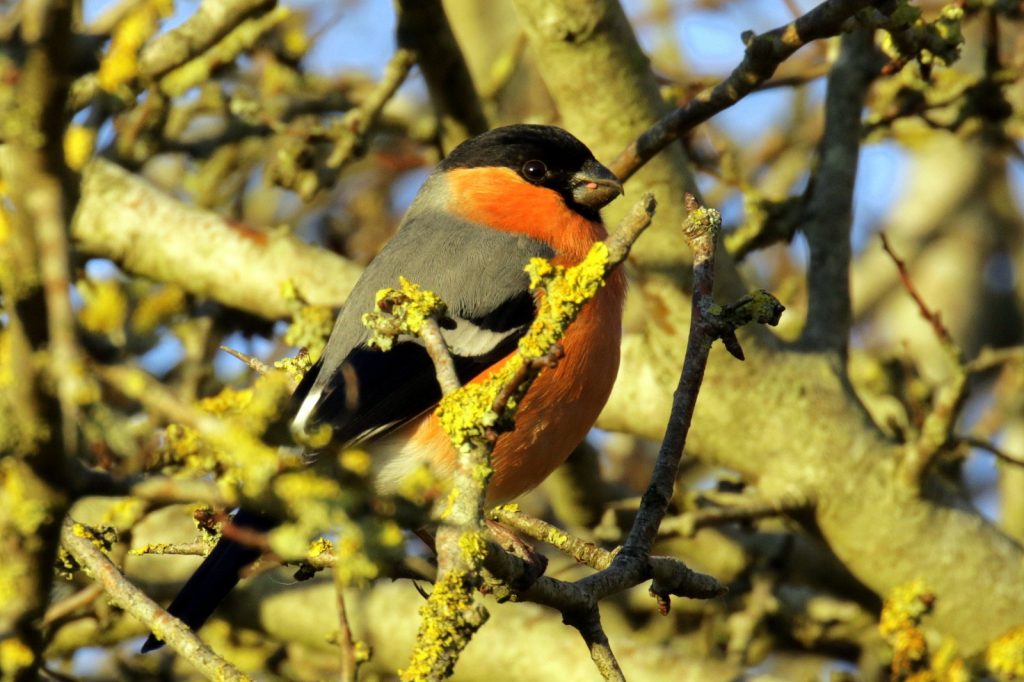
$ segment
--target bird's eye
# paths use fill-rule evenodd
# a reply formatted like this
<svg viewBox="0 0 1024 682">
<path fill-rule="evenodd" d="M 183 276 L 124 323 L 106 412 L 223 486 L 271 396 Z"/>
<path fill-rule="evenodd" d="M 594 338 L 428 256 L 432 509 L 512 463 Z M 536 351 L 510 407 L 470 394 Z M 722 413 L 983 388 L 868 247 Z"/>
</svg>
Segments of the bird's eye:
<svg viewBox="0 0 1024 682">
<path fill-rule="evenodd" d="M 543 179 L 547 173 L 547 167 L 541 160 L 530 160 L 525 163 L 522 169 L 522 174 L 527 180 L 534 181 L 539 181 Z"/>
</svg>

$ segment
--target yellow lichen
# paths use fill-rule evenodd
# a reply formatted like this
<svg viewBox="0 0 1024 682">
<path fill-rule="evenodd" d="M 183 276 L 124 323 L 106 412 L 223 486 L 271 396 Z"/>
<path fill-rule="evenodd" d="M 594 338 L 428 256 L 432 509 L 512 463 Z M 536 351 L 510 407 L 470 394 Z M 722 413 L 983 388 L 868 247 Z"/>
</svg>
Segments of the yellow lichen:
<svg viewBox="0 0 1024 682">
<path fill-rule="evenodd" d="M 252 403 L 254 390 L 250 388 L 237 389 L 226 387 L 217 394 L 200 400 L 198 404 L 201 409 L 216 415 L 236 414 L 244 410 Z"/>
<path fill-rule="evenodd" d="M 401 335 L 418 336 L 426 319 L 443 317 L 447 311 L 443 301 L 434 293 L 424 289 L 400 276 L 398 289 L 387 288 L 379 290 L 376 294 L 374 311 L 362 315 L 362 323 L 371 330 L 372 335 L 367 344 L 387 352 L 393 346 L 395 338 Z"/>
<path fill-rule="evenodd" d="M 471 597 L 471 578 L 465 572 L 451 571 L 442 576 L 435 584 L 431 597 L 420 609 L 421 620 L 417 637 L 417 645 L 407 668 L 399 671 L 399 678 L 404 682 L 409 682 L 433 678 L 437 669 L 447 657 L 454 663 L 452 654 L 463 650 L 481 624 L 473 616 L 477 614 Z"/>
<path fill-rule="evenodd" d="M 21 562 L 8 561 L 0 563 L 0 603 L 12 603 L 23 591 L 23 585 L 28 575 L 26 568 L 28 564 Z M 70 581 L 73 577 L 72 571 L 74 566 L 65 566 L 69 569 L 63 575 Z"/>
<path fill-rule="evenodd" d="M 384 548 L 399 548 L 403 546 L 405 541 L 405 536 L 399 524 L 391 520 L 382 520 L 377 536 L 378 541 Z"/>
<path fill-rule="evenodd" d="M 145 334 L 154 330 L 158 325 L 163 324 L 170 318 L 185 310 L 186 298 L 185 291 L 180 287 L 169 283 L 155 288 L 138 300 L 130 319 L 130 328 L 134 334 Z"/>
<path fill-rule="evenodd" d="M 1024 678 L 1024 624 L 1013 628 L 993 641 L 988 647 L 985 653 L 985 661 L 990 670 L 1003 678 L 1015 679 Z"/>
<path fill-rule="evenodd" d="M 931 611 L 935 598 L 921 579 L 916 579 L 892 590 L 884 603 L 879 624 L 880 633 L 889 643 L 893 650 L 891 665 L 891 674 L 894 679 L 906 680 L 922 675 L 921 680 L 947 680 L 947 676 L 938 674 L 930 654 L 927 642 L 920 625 L 925 615 Z M 955 669 L 950 652 L 943 652 L 943 658 L 946 669 L 951 671 Z"/>
<path fill-rule="evenodd" d="M 519 350 L 526 358 L 540 358 L 547 354 L 552 346 L 559 341 L 584 304 L 593 297 L 604 283 L 604 276 L 609 257 L 607 246 L 602 242 L 597 242 L 590 250 L 585 258 L 577 265 L 567 268 L 555 265 L 535 257 L 525 269 L 531 280 L 531 289 L 543 288 L 545 292 L 540 304 L 537 316 L 528 332 L 519 343 Z"/>
<path fill-rule="evenodd" d="M 26 669 L 33 665 L 35 659 L 32 649 L 20 639 L 15 637 L 7 637 L 0 640 L 0 679 L 19 679 Z"/>
<path fill-rule="evenodd" d="M 128 302 L 122 287 L 119 282 L 112 280 L 95 281 L 83 280 L 78 283 L 77 288 L 85 303 L 79 313 L 79 320 L 83 327 L 91 332 L 109 337 L 117 345 L 124 344 L 124 328 L 127 317 Z"/>
<path fill-rule="evenodd" d="M 36 476 L 25 462 L 14 458 L 0 459 L 0 498 L 4 503 L 0 509 L 0 526 L 12 529 L 20 535 L 29 538 L 36 538 L 41 527 L 52 520 L 52 508 L 46 503 L 49 498 L 44 485 Z"/>
<path fill-rule="evenodd" d="M 418 506 L 422 506 L 428 504 L 442 486 L 435 473 L 429 465 L 424 463 L 414 467 L 401 478 L 395 491 L 398 496 L 407 500 Z"/>
<path fill-rule="evenodd" d="M 325 538 L 319 538 L 311 543 L 310 543 L 307 555 L 311 558 L 317 558 L 326 553 L 334 553 L 334 547 L 333 543 Z"/>
<path fill-rule="evenodd" d="M 101 524 L 120 529 L 128 529 L 138 522 L 146 512 L 148 506 L 146 502 L 137 498 L 123 498 L 112 503 L 105 511 L 100 520 Z"/>
<path fill-rule="evenodd" d="M 306 352 L 300 352 L 292 357 L 283 358 L 273 363 L 274 368 L 278 369 L 286 373 L 292 382 L 296 385 L 301 381 L 307 371 L 312 367 L 314 360 L 310 353 Z"/>
<path fill-rule="evenodd" d="M 335 318 L 333 310 L 325 306 L 303 305 L 292 315 L 292 321 L 284 335 L 284 342 L 289 345 L 306 349 L 310 358 L 314 363 L 320 357 L 332 330 Z"/>
<path fill-rule="evenodd" d="M 138 76 L 138 53 L 142 47 L 158 28 L 160 18 L 169 14 L 173 8 L 173 0 L 150 0 L 134 6 L 115 27 L 107 53 L 101 60 L 97 79 L 100 87 L 112 94 Z"/>
<path fill-rule="evenodd" d="M 483 562 L 487 553 L 487 542 L 482 531 L 468 531 L 461 534 L 459 538 L 459 547 L 467 564 L 472 567 L 479 567 Z"/>
<path fill-rule="evenodd" d="M 364 477 L 370 473 L 373 463 L 373 459 L 366 450 L 350 448 L 342 451 L 339 456 L 339 463 L 345 469 L 359 476 Z"/>
<path fill-rule="evenodd" d="M 93 153 L 96 137 L 96 130 L 90 127 L 78 125 L 69 125 L 65 132 L 63 143 L 65 160 L 68 167 L 74 171 L 81 171 Z"/>
<path fill-rule="evenodd" d="M 498 416 L 493 410 L 492 406 L 500 390 L 512 377 L 518 367 L 522 365 L 522 357 L 514 356 L 499 370 L 483 381 L 466 385 L 442 398 L 436 411 L 440 425 L 457 448 L 461 448 L 469 442 L 481 439 L 489 428 L 493 428 L 497 422 Z"/>
</svg>

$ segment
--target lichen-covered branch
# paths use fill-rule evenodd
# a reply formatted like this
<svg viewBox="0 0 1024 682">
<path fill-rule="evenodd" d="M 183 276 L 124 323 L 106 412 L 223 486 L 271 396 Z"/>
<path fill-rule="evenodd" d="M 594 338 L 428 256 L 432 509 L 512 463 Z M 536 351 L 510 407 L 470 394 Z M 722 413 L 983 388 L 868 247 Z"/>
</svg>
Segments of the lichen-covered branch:
<svg viewBox="0 0 1024 682">
<path fill-rule="evenodd" d="M 64 522 L 61 537 L 63 545 L 91 578 L 101 585 L 112 601 L 142 622 L 163 641 L 196 667 L 208 679 L 242 681 L 250 679 L 229 663 L 212 652 L 185 624 L 171 616 L 135 586 L 130 583 L 99 548 L 88 528 L 69 519 Z"/>
<path fill-rule="evenodd" d="M 25 8 L 20 25 L 22 48 L 7 56 L 5 66 L 9 77 L 0 86 L 0 114 L 6 143 L 0 151 L 0 271 L 0 301 L 5 319 L 0 328 L 0 544 L 5 550 L 0 579 L 0 678 L 7 680 L 36 680 L 43 655 L 43 640 L 37 624 L 44 614 L 53 578 L 52 564 L 59 544 L 60 521 L 70 502 L 66 487 L 66 471 L 79 446 L 78 415 L 90 388 L 84 373 L 69 293 L 71 258 L 67 234 L 68 215 L 76 200 L 73 182 L 63 158 L 64 107 L 71 68 L 72 7 L 68 2 L 39 2 Z"/>
<path fill-rule="evenodd" d="M 400 47 L 392 57 L 385 68 L 384 75 L 380 82 L 362 103 L 345 114 L 337 125 L 338 136 L 333 149 L 326 162 L 328 168 L 337 169 L 352 158 L 355 153 L 365 142 L 365 137 L 380 115 L 384 107 L 405 80 L 416 60 L 416 54 L 411 50 Z"/>
<path fill-rule="evenodd" d="M 482 582 L 481 572 L 489 551 L 483 536 L 484 502 L 491 474 L 490 455 L 494 445 L 493 428 L 514 417 L 511 399 L 523 396 L 580 310 L 597 292 L 609 272 L 626 258 L 632 243 L 650 223 L 655 207 L 653 196 L 644 196 L 611 239 L 595 245 L 579 264 L 566 269 L 535 258 L 528 269 L 533 287 L 542 286 L 546 290 L 535 320 L 519 345 L 518 352 L 489 379 L 446 393 L 437 411 L 441 422 L 456 448 L 457 458 L 450 493 L 441 514 L 442 522 L 434 542 L 438 558 L 438 581 L 421 614 L 422 622 L 409 666 L 401 672 L 402 680 L 442 679 L 450 675 L 464 647 L 488 617 L 486 610 L 474 603 L 474 591 Z M 603 670 L 617 668 L 599 625 L 588 619 L 582 630 Z M 439 358 L 434 360 L 443 384 L 451 389 L 451 379 L 444 377 L 450 365 Z M 427 304 L 427 312 L 421 312 L 417 319 L 435 317 L 444 310 Z M 408 291 L 403 291 L 402 305 L 417 306 Z M 378 293 L 378 305 L 395 297 L 388 292 Z M 400 324 L 395 333 L 421 332 Z M 444 356 L 436 347 L 431 354 Z M 428 334 L 436 329 L 428 324 Z"/>
<path fill-rule="evenodd" d="M 267 10 L 275 4 L 274 0 L 204 0 L 196 12 L 181 25 L 161 36 L 145 47 L 140 54 L 138 68 L 140 75 L 145 79 L 154 80 L 190 60 L 211 46 L 248 17 Z"/>
<path fill-rule="evenodd" d="M 113 260 L 128 272 L 160 281 L 177 283 L 190 292 L 266 318 L 286 317 L 292 310 L 286 287 L 290 282 L 301 299 L 313 305 L 340 306 L 362 271 L 358 266 L 326 250 L 303 243 L 286 231 L 248 227 L 204 210 L 183 204 L 140 178 L 107 161 L 98 158 L 88 165 L 83 174 L 81 200 L 72 223 L 72 232 L 78 252 Z"/>
<path fill-rule="evenodd" d="M 252 47 L 265 34 L 292 16 L 292 10 L 282 6 L 260 15 L 245 19 L 235 26 L 214 44 L 199 54 L 164 74 L 159 80 L 159 90 L 170 96 L 180 96 L 190 89 L 207 81 L 216 69 L 231 63 L 241 54 Z"/>
</svg>

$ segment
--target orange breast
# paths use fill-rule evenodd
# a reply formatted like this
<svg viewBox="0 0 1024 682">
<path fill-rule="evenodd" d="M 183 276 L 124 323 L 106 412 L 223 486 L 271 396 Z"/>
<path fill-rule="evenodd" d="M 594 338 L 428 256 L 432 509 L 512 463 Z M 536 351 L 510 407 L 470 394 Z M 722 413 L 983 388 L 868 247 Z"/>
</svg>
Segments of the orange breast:
<svg viewBox="0 0 1024 682">
<path fill-rule="evenodd" d="M 500 436 L 493 453 L 494 475 L 487 495 L 490 505 L 509 500 L 535 487 L 567 458 L 592 427 L 612 390 L 619 364 L 622 310 L 625 293 L 625 276 L 617 269 L 569 328 L 562 342 L 566 354 L 555 368 L 542 371 L 517 409 L 515 429 Z M 464 217 L 508 231 L 523 233 L 551 244 L 556 250 L 555 262 L 562 264 L 578 263 L 594 242 L 608 236 L 604 228 L 567 208 L 558 193 L 521 182 L 514 184 L 501 169 L 450 170 L 449 181 L 455 183 L 460 206 L 451 208 Z M 378 478 L 378 486 L 387 491 L 407 472 L 421 461 L 429 461 L 440 476 L 448 475 L 454 467 L 455 451 L 432 412 L 368 448 L 389 459 Z M 481 381 L 490 371 L 475 379 Z"/>
<path fill-rule="evenodd" d="M 544 370 L 533 383 L 517 410 L 515 429 L 499 437 L 492 455 L 494 473 L 488 492 L 488 504 L 496 504 L 514 498 L 536 486 L 564 461 L 590 430 L 609 396 L 618 370 L 621 335 L 621 314 L 626 282 L 620 271 L 616 271 L 605 286 L 584 308 L 563 339 L 565 356 L 555 368 Z M 454 466 L 455 450 L 432 413 L 388 437 L 388 455 L 397 456 L 385 469 L 386 478 L 396 478 L 420 461 L 429 461 L 439 476 L 449 475 Z M 477 381 L 490 374 L 486 371 Z M 393 487 L 385 482 L 384 489 Z"/>
</svg>

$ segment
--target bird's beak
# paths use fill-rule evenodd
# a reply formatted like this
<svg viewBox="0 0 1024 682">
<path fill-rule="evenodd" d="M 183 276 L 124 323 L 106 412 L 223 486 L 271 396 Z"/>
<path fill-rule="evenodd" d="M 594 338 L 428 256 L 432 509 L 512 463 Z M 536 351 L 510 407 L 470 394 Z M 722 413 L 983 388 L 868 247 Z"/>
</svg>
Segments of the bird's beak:
<svg viewBox="0 0 1024 682">
<path fill-rule="evenodd" d="M 596 210 L 601 208 L 623 193 L 623 188 L 617 177 L 608 169 L 596 161 L 591 159 L 585 162 L 580 171 L 573 176 L 571 187 L 574 202 L 585 207 Z"/>
</svg>

